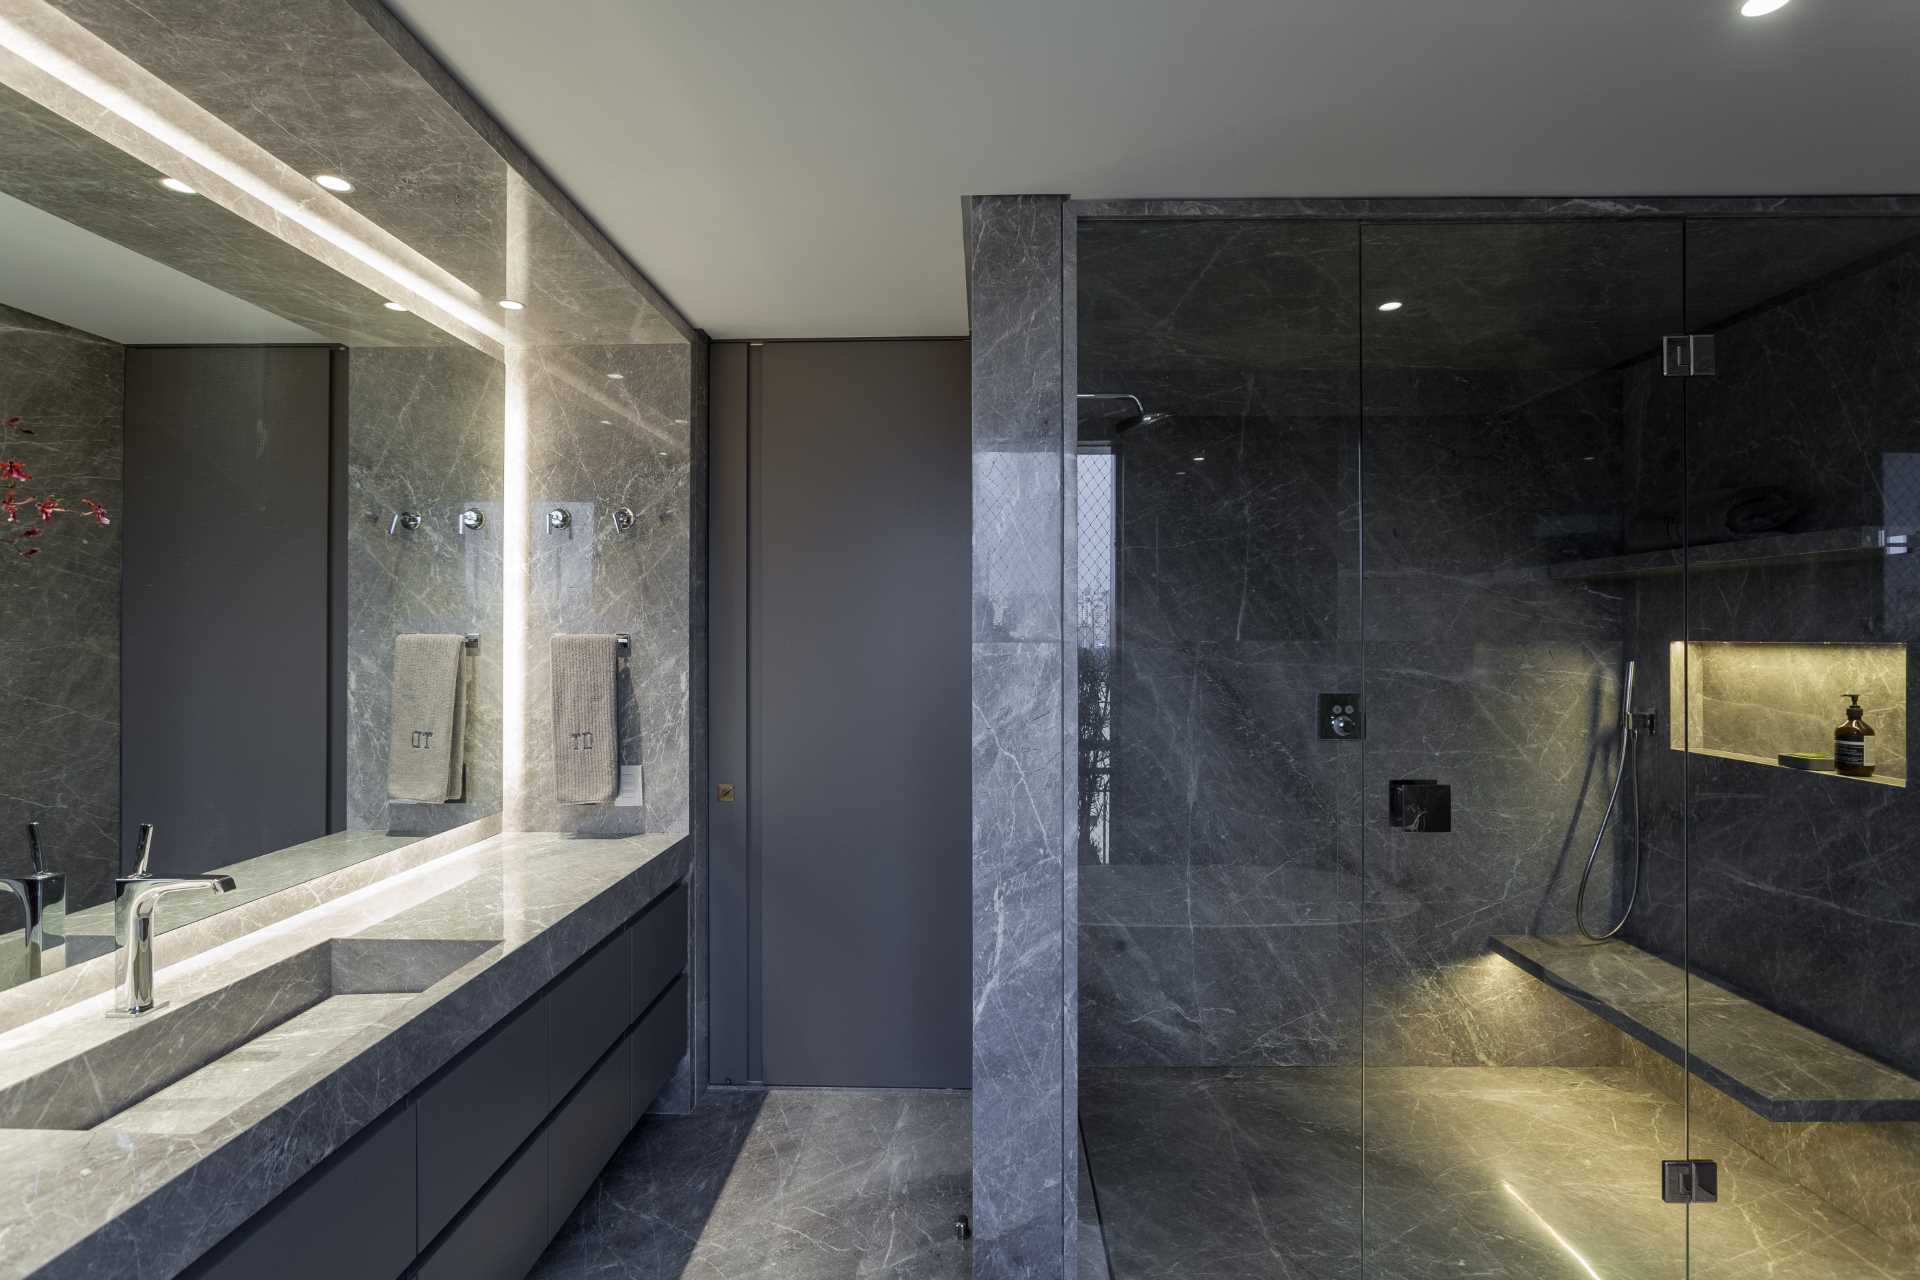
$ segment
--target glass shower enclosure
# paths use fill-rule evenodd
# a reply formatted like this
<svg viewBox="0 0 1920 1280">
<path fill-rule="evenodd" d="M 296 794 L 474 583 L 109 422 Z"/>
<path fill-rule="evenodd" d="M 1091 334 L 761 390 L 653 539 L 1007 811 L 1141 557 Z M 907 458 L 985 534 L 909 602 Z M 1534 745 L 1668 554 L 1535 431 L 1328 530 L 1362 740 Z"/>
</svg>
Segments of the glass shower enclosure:
<svg viewBox="0 0 1920 1280">
<path fill-rule="evenodd" d="M 1107 205 L 1077 223 L 1080 1098 L 1084 1215 L 1101 1228 L 1082 1274 L 1139 1277 L 1859 1278 L 1920 1275 L 1920 1029 L 1905 989 L 1920 966 L 1920 816 L 1907 794 L 1907 692 L 1920 586 L 1905 540 L 1920 518 L 1920 219 L 1850 212 L 1749 213 L 1690 203 L 1495 213 L 1412 203 L 1379 214 L 1160 216 Z M 1835 728 L 1864 722 L 1866 764 L 1835 757 Z"/>
</svg>

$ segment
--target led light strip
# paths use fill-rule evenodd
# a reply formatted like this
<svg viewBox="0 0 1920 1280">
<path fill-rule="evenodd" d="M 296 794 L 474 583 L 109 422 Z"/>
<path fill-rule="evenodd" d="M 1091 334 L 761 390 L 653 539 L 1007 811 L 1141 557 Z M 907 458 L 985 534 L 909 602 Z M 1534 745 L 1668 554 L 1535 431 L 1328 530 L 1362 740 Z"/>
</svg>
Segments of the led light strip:
<svg viewBox="0 0 1920 1280">
<path fill-rule="evenodd" d="M 186 181 L 198 193 L 373 290 L 400 300 L 456 337 L 497 356 L 507 337 L 504 328 L 477 303 L 478 291 L 335 198 L 314 190 L 308 179 L 42 0 L 0 0 L 0 52 L 0 82 L 164 174 Z"/>
</svg>

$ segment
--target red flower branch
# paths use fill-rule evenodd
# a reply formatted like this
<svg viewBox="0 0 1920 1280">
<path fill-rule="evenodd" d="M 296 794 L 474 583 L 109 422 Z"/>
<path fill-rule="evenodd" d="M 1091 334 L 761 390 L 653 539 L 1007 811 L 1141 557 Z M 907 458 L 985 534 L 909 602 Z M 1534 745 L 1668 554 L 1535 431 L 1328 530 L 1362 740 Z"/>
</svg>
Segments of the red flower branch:
<svg viewBox="0 0 1920 1280">
<path fill-rule="evenodd" d="M 56 495 L 35 497 L 21 494 L 18 486 L 33 479 L 23 460 L 0 456 L 0 516 L 9 530 L 0 541 L 23 559 L 39 555 L 40 548 L 32 543 L 43 536 L 54 515 L 68 511 L 63 498 Z M 90 498 L 78 498 L 78 502 L 98 525 L 105 526 L 112 523 L 105 506 Z M 33 435 L 20 417 L 14 416 L 0 421 L 0 434 Z M 37 522 L 21 527 L 21 515 L 23 507 L 38 515 Z"/>
</svg>

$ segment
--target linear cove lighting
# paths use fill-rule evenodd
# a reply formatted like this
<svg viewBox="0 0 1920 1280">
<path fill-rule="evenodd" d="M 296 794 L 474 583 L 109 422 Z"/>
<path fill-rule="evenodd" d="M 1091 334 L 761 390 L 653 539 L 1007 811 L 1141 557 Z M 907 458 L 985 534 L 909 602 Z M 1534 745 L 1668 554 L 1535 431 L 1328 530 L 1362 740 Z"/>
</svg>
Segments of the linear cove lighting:
<svg viewBox="0 0 1920 1280">
<path fill-rule="evenodd" d="M 196 194 L 195 189 L 182 180 L 172 177 L 163 177 L 160 181 L 160 185 L 171 191 L 182 194 Z"/>
<path fill-rule="evenodd" d="M 1745 0 L 1740 9 L 1741 15 L 1747 17 L 1758 17 L 1773 13 L 1785 7 L 1791 0 Z"/>
<path fill-rule="evenodd" d="M 319 174 L 314 177 L 314 181 L 320 186 L 332 192 L 345 194 L 354 190 L 354 185 L 349 181 L 341 177 L 331 174 Z"/>
</svg>

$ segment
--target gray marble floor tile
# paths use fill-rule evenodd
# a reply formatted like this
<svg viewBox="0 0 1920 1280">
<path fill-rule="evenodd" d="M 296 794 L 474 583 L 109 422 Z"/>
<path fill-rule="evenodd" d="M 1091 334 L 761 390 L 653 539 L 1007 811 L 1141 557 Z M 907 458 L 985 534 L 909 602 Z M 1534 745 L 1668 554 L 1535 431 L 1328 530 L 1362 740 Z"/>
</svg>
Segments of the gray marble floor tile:
<svg viewBox="0 0 1920 1280">
<path fill-rule="evenodd" d="M 1630 1068 L 1418 1068 L 1102 1069 L 1083 1073 L 1081 1099 L 1090 1171 L 1116 1280 L 1260 1276 L 1322 1280 L 1427 1280 L 1442 1276 L 1519 1280 L 1564 1277 L 1692 1280 L 1871 1280 L 1919 1275 L 1912 1259 L 1737 1144 L 1704 1134 L 1723 1170 L 1721 1202 L 1688 1208 L 1663 1204 L 1657 1194 L 1657 1163 L 1687 1148 L 1681 1104 L 1638 1084 Z"/>
<path fill-rule="evenodd" d="M 955 1217 L 969 1210 L 969 1102 L 966 1094 L 905 1091 L 777 1089 L 769 1091 L 711 1091 L 699 1111 L 686 1117 L 648 1116 L 626 1141 L 531 1273 L 538 1280 L 611 1277 L 631 1280 L 958 1280 L 968 1274 L 970 1249 L 956 1238 Z"/>
</svg>

